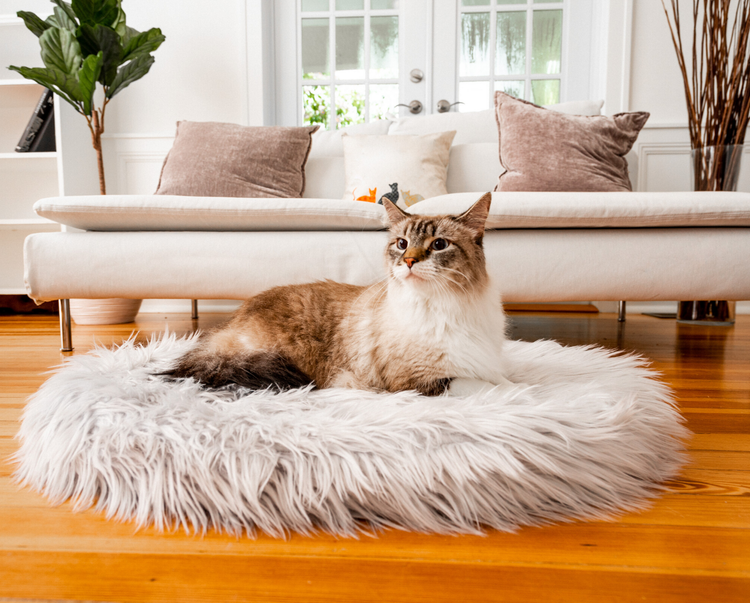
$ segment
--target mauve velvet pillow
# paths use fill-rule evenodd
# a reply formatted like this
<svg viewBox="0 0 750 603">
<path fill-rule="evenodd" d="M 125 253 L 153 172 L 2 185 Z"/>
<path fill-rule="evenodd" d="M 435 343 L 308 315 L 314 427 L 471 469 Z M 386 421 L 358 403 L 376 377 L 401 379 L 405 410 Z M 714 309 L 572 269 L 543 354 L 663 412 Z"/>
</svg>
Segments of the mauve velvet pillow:
<svg viewBox="0 0 750 603">
<path fill-rule="evenodd" d="M 158 186 L 155 194 L 218 197 L 291 198 L 301 198 L 305 185 L 305 166 L 312 143 L 312 135 L 320 126 L 302 127 L 250 127 L 224 123 L 179 121 L 175 141 L 163 164 Z"/>
<path fill-rule="evenodd" d="M 495 110 L 498 127 L 500 163 L 506 170 L 500 177 L 494 191 L 549 191 L 585 192 L 632 191 L 625 156 L 632 147 L 649 116 L 647 112 L 620 113 L 613 116 L 582 116 L 562 114 L 510 96 L 501 92 L 495 92 Z"/>
</svg>

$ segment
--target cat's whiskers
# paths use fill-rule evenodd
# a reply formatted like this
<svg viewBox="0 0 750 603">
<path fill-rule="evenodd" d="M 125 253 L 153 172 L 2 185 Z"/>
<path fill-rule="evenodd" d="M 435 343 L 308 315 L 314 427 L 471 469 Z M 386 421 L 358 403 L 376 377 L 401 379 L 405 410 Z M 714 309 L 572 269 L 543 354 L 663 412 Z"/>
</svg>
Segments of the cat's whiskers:
<svg viewBox="0 0 750 603">
<path fill-rule="evenodd" d="M 459 289 L 463 293 L 469 295 L 471 292 L 467 286 L 459 282 L 447 275 L 443 275 L 443 280 L 449 282 Z"/>
</svg>

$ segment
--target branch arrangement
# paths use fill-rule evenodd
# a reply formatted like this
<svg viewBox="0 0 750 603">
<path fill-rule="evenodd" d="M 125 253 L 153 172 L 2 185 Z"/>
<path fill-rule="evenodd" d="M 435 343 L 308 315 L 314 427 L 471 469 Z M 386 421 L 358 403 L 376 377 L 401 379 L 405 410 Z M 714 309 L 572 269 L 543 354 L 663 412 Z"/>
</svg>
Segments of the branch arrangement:
<svg viewBox="0 0 750 603">
<path fill-rule="evenodd" d="M 679 0 L 669 0 L 670 10 L 662 0 L 683 80 L 687 104 L 691 147 L 695 149 L 743 144 L 750 115 L 750 0 L 692 0 L 692 43 L 688 64 L 683 46 L 682 29 Z M 741 150 L 723 158 L 723 149 L 715 149 L 713 158 L 700 154 L 699 165 L 695 166 L 696 190 L 721 190 L 727 171 L 736 176 Z"/>
</svg>

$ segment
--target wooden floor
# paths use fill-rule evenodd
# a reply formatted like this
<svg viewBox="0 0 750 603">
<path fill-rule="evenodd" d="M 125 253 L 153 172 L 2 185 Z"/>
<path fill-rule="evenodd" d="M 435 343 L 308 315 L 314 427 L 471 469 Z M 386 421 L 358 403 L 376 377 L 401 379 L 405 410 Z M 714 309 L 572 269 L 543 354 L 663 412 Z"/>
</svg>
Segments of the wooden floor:
<svg viewBox="0 0 750 603">
<path fill-rule="evenodd" d="M 635 350 L 651 358 L 675 392 L 694 437 L 690 444 L 691 464 L 650 511 L 627 515 L 612 523 L 595 522 L 520 530 L 517 534 L 491 533 L 486 537 L 442 537 L 390 531 L 377 538 L 347 539 L 293 537 L 287 541 L 261 537 L 257 540 L 229 538 L 214 533 L 201 537 L 133 530 L 133 525 L 113 523 L 93 512 L 73 513 L 69 505 L 53 508 L 37 494 L 16 488 L 11 479 L 12 468 L 5 458 L 17 448 L 13 438 L 26 398 L 45 380 L 45 371 L 62 360 L 55 317 L 0 317 L 0 598 L 123 601 L 407 601 L 411 602 L 508 601 L 580 602 L 593 601 L 715 601 L 725 603 L 750 601 L 750 316 L 740 316 L 735 327 L 700 327 L 642 316 L 631 316 L 621 329 L 613 315 L 537 314 L 524 313 L 511 316 L 514 339 L 553 338 L 568 344 L 598 344 Z M 73 328 L 76 353 L 84 353 L 95 341 L 111 345 L 138 329 L 144 337 L 167 327 L 179 333 L 215 324 L 227 315 L 204 316 L 196 324 L 186 315 L 141 315 L 135 325 Z"/>
</svg>

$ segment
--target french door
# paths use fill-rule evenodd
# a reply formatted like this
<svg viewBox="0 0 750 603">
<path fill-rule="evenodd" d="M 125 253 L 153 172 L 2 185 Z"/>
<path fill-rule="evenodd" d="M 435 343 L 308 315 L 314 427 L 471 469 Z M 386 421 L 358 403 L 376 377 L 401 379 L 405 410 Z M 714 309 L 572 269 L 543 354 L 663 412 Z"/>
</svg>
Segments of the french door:
<svg viewBox="0 0 750 603">
<path fill-rule="evenodd" d="M 283 125 L 319 124 L 329 130 L 374 120 L 447 111 L 472 111 L 490 108 L 496 89 L 541 104 L 590 98 L 592 23 L 596 16 L 595 0 L 278 0 L 274 3 L 276 96 L 276 123 Z"/>
</svg>

